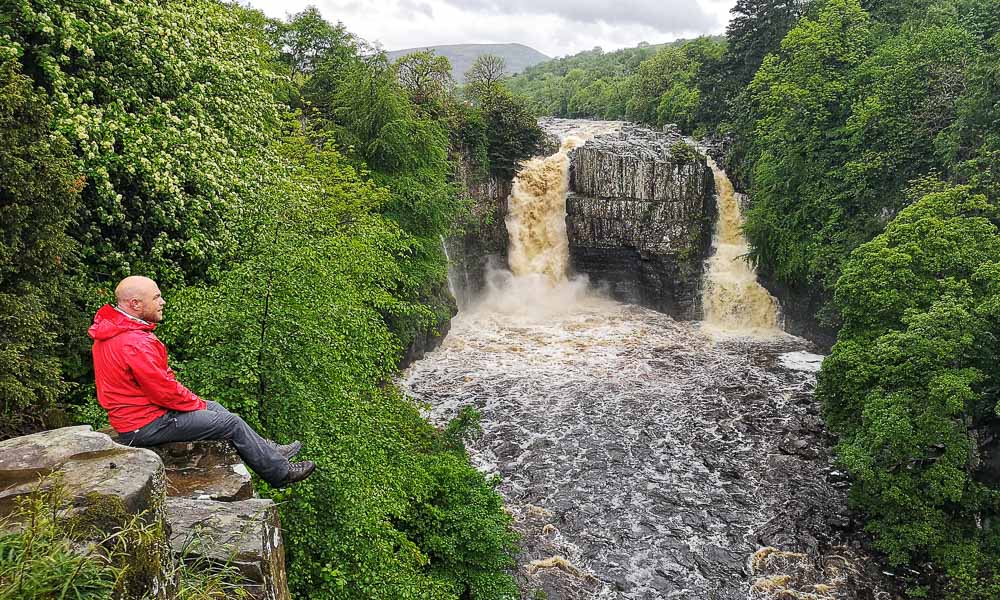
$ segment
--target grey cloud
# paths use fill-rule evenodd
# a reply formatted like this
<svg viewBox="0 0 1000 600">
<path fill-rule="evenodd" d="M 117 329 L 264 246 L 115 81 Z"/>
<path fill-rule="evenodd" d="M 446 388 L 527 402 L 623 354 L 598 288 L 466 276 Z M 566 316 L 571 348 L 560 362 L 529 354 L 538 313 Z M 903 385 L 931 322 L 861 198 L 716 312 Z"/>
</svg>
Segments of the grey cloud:
<svg viewBox="0 0 1000 600">
<path fill-rule="evenodd" d="M 645 25 L 660 31 L 673 32 L 699 32 L 711 30 L 718 25 L 716 17 L 708 13 L 694 0 L 619 0 L 613 3 L 601 0 L 443 0 L 447 3 L 462 9 L 494 14 L 553 14 L 569 21 L 580 23 L 606 23 L 612 25 Z"/>
<path fill-rule="evenodd" d="M 422 15 L 433 18 L 433 11 L 431 6 L 426 2 L 422 2 L 418 0 L 400 0 L 399 3 L 400 16 L 407 18 L 411 18 Z"/>
</svg>

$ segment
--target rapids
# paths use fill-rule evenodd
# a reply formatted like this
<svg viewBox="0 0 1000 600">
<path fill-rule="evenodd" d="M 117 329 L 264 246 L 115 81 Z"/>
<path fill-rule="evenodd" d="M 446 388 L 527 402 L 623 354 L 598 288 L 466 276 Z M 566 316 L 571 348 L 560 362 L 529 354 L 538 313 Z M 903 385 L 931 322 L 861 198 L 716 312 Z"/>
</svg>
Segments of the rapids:
<svg viewBox="0 0 1000 600">
<path fill-rule="evenodd" d="M 528 316 L 486 309 L 461 312 L 442 346 L 411 367 L 403 384 L 408 391 L 429 405 L 431 421 L 444 424 L 465 404 L 481 411 L 483 434 L 469 446 L 473 462 L 484 472 L 502 476 L 499 489 L 525 538 L 522 574 L 532 587 L 562 589 L 565 598 L 746 598 L 750 579 L 746 563 L 759 548 L 778 542 L 760 534 L 787 516 L 782 506 L 804 486 L 824 488 L 829 470 L 827 461 L 802 459 L 781 448 L 790 423 L 812 420 L 810 395 L 815 379 L 813 373 L 782 368 L 776 361 L 783 352 L 802 349 L 804 343 L 790 339 L 766 342 L 738 338 L 718 343 L 697 327 L 643 308 L 594 299 Z M 551 567 L 560 582 L 546 582 L 530 564 L 559 555 L 573 568 Z M 832 487 L 825 492 L 842 499 L 842 493 Z"/>
<path fill-rule="evenodd" d="M 525 598 L 685 599 L 722 600 L 775 597 L 794 582 L 805 595 L 788 597 L 824 599 L 856 597 L 836 592 L 859 569 L 827 557 L 849 557 L 854 550 L 843 546 L 846 501 L 843 476 L 832 467 L 813 395 L 819 356 L 809 353 L 809 343 L 774 330 L 776 315 L 748 325 L 767 336 L 717 335 L 726 323 L 707 328 L 640 307 L 618 303 L 591 290 L 585 279 L 566 276 L 564 243 L 557 239 L 560 200 L 565 207 L 567 153 L 582 140 L 569 130 L 557 155 L 527 164 L 516 182 L 511 232 L 511 271 L 492 272 L 482 299 L 458 313 L 443 344 L 404 372 L 401 387 L 425 406 L 429 420 L 443 425 L 468 404 L 481 412 L 482 435 L 468 445 L 472 462 L 484 473 L 499 476 L 499 489 L 523 539 L 517 575 Z M 740 293 L 727 293 L 721 302 L 742 302 Z M 738 253 L 728 252 L 719 262 L 734 263 Z M 739 286 L 755 291 L 741 272 Z M 759 312 L 730 310 L 727 315 Z"/>
</svg>

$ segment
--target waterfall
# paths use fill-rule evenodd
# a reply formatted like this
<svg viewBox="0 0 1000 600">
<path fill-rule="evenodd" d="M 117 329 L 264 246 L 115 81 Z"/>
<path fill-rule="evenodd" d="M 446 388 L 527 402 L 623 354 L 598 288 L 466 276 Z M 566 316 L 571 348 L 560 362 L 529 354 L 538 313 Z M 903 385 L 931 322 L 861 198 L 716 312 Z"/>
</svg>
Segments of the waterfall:
<svg viewBox="0 0 1000 600">
<path fill-rule="evenodd" d="M 703 296 L 706 329 L 719 332 L 754 335 L 774 335 L 779 333 L 779 303 L 757 281 L 756 272 L 747 260 L 748 246 L 742 232 L 742 217 L 738 200 L 731 183 L 724 171 L 709 158 L 708 163 L 714 173 L 719 214 L 713 237 L 713 254 L 708 261 Z"/>
<path fill-rule="evenodd" d="M 558 133 L 562 141 L 557 152 L 550 156 L 534 158 L 523 163 L 513 182 L 506 220 L 509 238 L 508 261 L 510 271 L 488 271 L 486 292 L 474 309 L 482 312 L 515 316 L 531 321 L 578 310 L 589 310 L 610 305 L 610 301 L 598 296 L 588 289 L 588 278 L 571 276 L 569 266 L 569 246 L 566 227 L 566 199 L 569 187 L 569 153 L 596 135 L 618 130 L 622 124 L 618 122 L 577 122 Z"/>
<path fill-rule="evenodd" d="M 440 235 L 441 244 L 446 260 L 448 290 L 455 299 L 460 309 L 463 303 L 454 280 L 453 265 L 447 246 L 446 240 L 444 236 Z"/>
<path fill-rule="evenodd" d="M 509 234 L 510 245 L 508 259 L 512 273 L 516 276 L 544 276 L 552 285 L 566 280 L 569 261 L 569 254 L 566 227 L 566 197 L 569 185 L 569 152 L 585 142 L 584 138 L 572 134 L 564 139 L 558 152 L 548 157 L 533 159 L 524 164 L 513 183 L 506 223 Z"/>
<path fill-rule="evenodd" d="M 704 300 L 707 324 L 677 321 L 668 315 L 604 298 L 571 272 L 565 221 L 571 151 L 614 125 L 560 121 L 562 145 L 555 154 L 523 164 L 509 200 L 509 269 L 488 270 L 484 298 L 458 313 L 442 346 L 411 366 L 400 383 L 403 390 L 418 400 L 431 421 L 443 427 L 468 404 L 480 411 L 482 434 L 467 443 L 470 459 L 484 474 L 498 476 L 497 488 L 522 539 L 516 575 L 523 595 L 598 600 L 644 600 L 658 598 L 776 599 L 780 597 L 828 598 L 817 590 L 844 590 L 843 597 L 882 597 L 883 592 L 861 572 L 871 558 L 847 545 L 851 538 L 833 524 L 845 521 L 846 493 L 831 466 L 812 395 L 820 357 L 809 353 L 805 340 L 760 334 L 777 333 L 778 305 L 759 285 L 747 262 L 738 203 L 728 178 L 714 165 L 720 217 L 714 236 L 715 254 L 707 261 Z M 817 547 L 816 540 L 833 540 L 829 547 Z M 711 335 L 717 331 L 756 335 Z M 808 556 L 790 551 L 809 547 Z M 816 565 L 838 565 L 820 572 Z"/>
</svg>

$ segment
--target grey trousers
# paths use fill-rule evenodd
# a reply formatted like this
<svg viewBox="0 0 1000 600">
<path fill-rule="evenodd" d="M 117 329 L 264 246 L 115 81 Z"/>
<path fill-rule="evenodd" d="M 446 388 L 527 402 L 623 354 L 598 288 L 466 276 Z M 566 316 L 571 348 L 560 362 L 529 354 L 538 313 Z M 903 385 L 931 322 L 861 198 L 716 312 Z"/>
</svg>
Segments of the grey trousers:
<svg viewBox="0 0 1000 600">
<path fill-rule="evenodd" d="M 289 462 L 238 416 L 230 412 L 217 402 L 207 401 L 207 409 L 187 412 L 170 411 L 136 431 L 119 434 L 119 443 L 131 446 L 146 447 L 172 442 L 207 440 L 230 440 L 246 465 L 271 485 L 278 485 L 286 478 L 289 468 Z"/>
</svg>

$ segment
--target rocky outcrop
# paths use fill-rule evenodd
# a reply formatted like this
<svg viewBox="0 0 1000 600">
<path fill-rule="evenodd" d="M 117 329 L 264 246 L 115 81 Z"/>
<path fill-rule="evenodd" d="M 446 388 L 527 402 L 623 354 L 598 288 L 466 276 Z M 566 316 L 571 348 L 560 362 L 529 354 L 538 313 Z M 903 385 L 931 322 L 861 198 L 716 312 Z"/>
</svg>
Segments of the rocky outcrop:
<svg viewBox="0 0 1000 600">
<path fill-rule="evenodd" d="M 152 448 L 162 460 L 165 468 L 168 496 L 172 497 L 225 502 L 244 500 L 254 497 L 251 475 L 230 442 L 221 440 L 171 443 Z"/>
<path fill-rule="evenodd" d="M 281 600 L 290 598 L 286 580 L 280 524 L 276 505 L 270 500 L 254 499 L 223 503 L 185 498 L 169 498 L 166 503 L 167 517 L 172 527 L 170 543 L 175 555 L 196 569 L 236 569 L 243 579 L 242 587 L 256 600 Z"/>
<path fill-rule="evenodd" d="M 508 233 L 505 222 L 512 183 L 512 179 L 500 178 L 480 173 L 469 160 L 460 160 L 455 175 L 455 181 L 470 199 L 470 213 L 461 232 L 443 241 L 449 260 L 449 270 L 455 297 L 459 307 L 467 306 L 486 286 L 488 273 L 495 268 L 504 268 L 507 264 Z"/>
<path fill-rule="evenodd" d="M 567 227 L 572 267 L 578 272 L 587 274 L 594 283 L 607 287 L 616 298 L 656 309 L 683 319 L 695 319 L 701 315 L 700 289 L 704 262 L 711 247 L 711 235 L 716 213 L 713 176 L 704 159 L 675 132 L 657 132 L 627 123 L 618 132 L 597 136 L 571 153 L 570 193 L 567 199 Z"/>
<path fill-rule="evenodd" d="M 448 283 L 442 282 L 437 285 L 429 297 L 422 298 L 421 302 L 432 309 L 436 316 L 436 321 L 430 325 L 421 323 L 416 325 L 411 321 L 407 324 L 400 323 L 397 319 L 389 318 L 390 325 L 401 337 L 408 342 L 398 365 L 401 370 L 406 368 L 440 345 L 449 330 L 452 317 L 457 314 L 458 308 L 456 301 L 449 289 Z"/>
<path fill-rule="evenodd" d="M 822 352 L 828 353 L 836 341 L 837 329 L 820 322 L 818 316 L 830 300 L 817 290 L 800 290 L 791 288 L 772 277 L 761 275 L 758 281 L 780 302 L 782 317 L 782 329 L 790 334 L 805 338 L 816 345 Z"/>
<path fill-rule="evenodd" d="M 614 133 L 598 135 L 571 153 L 570 194 L 567 200 L 567 224 L 572 268 L 608 290 L 619 299 L 652 307 L 682 318 L 695 318 L 700 315 L 700 283 L 704 261 L 710 248 L 715 212 L 713 177 L 703 158 L 684 142 L 676 128 L 660 132 L 629 124 L 623 124 Z M 463 164 L 456 173 L 456 181 L 472 200 L 472 213 L 464 233 L 446 240 L 453 286 L 459 306 L 468 305 L 486 286 L 490 269 L 507 267 L 508 232 L 505 224 L 512 181 L 478 176 L 468 164 Z M 571 133 L 575 125 L 586 122 L 545 118 L 539 122 L 546 134 L 541 153 L 548 156 L 559 150 L 559 137 Z"/>
<path fill-rule="evenodd" d="M 176 588 L 172 557 L 166 538 L 164 466 L 156 454 L 148 450 L 117 445 L 106 435 L 92 431 L 89 426 L 78 426 L 37 433 L 0 442 L 0 518 L 15 512 L 17 500 L 41 491 L 50 491 L 58 487 L 67 498 L 69 508 L 63 516 L 78 542 L 97 542 L 126 525 L 137 515 L 150 527 L 140 546 L 130 551 L 131 562 L 126 566 L 124 586 L 127 597 L 171 598 Z"/>
<path fill-rule="evenodd" d="M 80 426 L 52 430 L 0 442 L 0 518 L 16 513 L 17 499 L 58 487 L 70 507 L 61 518 L 67 519 L 67 529 L 92 541 L 102 540 L 138 517 L 148 526 L 141 545 L 129 550 L 124 597 L 172 599 L 177 587 L 176 560 L 184 560 L 190 569 L 235 570 L 237 583 L 258 600 L 289 600 L 277 507 L 271 500 L 254 499 L 250 475 L 228 442 L 212 441 L 167 444 L 151 450 L 119 445 L 108 435 Z"/>
</svg>

